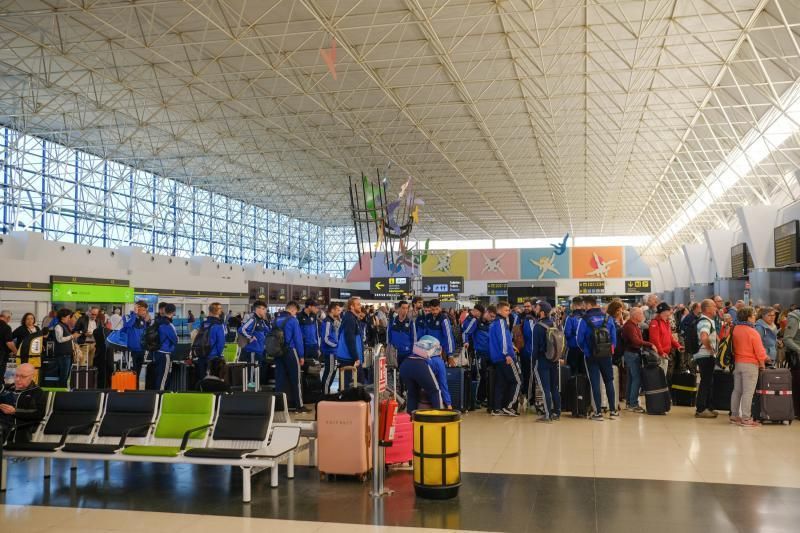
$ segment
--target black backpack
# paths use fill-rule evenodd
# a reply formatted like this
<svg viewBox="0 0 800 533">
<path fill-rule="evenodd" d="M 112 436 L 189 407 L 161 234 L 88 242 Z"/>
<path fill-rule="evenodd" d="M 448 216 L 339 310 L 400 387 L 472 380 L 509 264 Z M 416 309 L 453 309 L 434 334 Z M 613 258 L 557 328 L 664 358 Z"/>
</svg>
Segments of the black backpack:
<svg viewBox="0 0 800 533">
<path fill-rule="evenodd" d="M 146 328 L 143 336 L 142 343 L 143 346 L 147 351 L 152 352 L 156 351 L 160 348 L 161 344 L 159 329 L 160 324 L 156 321 L 155 321 Z"/>
<path fill-rule="evenodd" d="M 204 325 L 199 328 L 191 346 L 191 353 L 194 358 L 207 358 L 211 350 L 210 335 L 211 326 L 207 327 Z"/>
<path fill-rule="evenodd" d="M 700 345 L 697 329 L 699 318 L 692 314 L 691 313 L 684 323 L 683 330 L 684 346 L 686 354 L 694 355 L 699 351 Z"/>
<path fill-rule="evenodd" d="M 279 358 L 284 356 L 286 354 L 285 335 L 283 328 L 284 327 L 278 326 L 277 319 L 274 326 L 267 335 L 265 339 L 265 353 L 267 357 Z"/>
<path fill-rule="evenodd" d="M 592 349 L 593 357 L 598 358 L 605 358 L 612 357 L 612 345 L 610 333 L 607 325 L 609 316 L 604 313 L 602 325 L 596 328 L 592 325 L 591 319 L 585 319 L 588 326 L 592 331 L 592 336 L 590 340 Z"/>
</svg>

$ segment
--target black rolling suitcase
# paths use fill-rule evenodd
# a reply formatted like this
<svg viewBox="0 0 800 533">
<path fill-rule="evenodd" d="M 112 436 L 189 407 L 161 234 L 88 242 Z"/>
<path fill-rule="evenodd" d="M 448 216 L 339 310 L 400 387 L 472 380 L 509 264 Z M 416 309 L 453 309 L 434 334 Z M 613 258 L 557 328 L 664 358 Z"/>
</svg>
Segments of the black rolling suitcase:
<svg viewBox="0 0 800 533">
<path fill-rule="evenodd" d="M 790 369 L 781 368 L 767 369 L 760 372 L 752 405 L 752 418 L 767 422 L 781 423 L 786 422 L 791 423 L 794 417 L 794 410 L 792 392 L 792 378 Z"/>
<path fill-rule="evenodd" d="M 88 390 L 97 388 L 97 368 L 86 366 L 81 366 L 73 364 L 71 370 L 69 381 L 71 390 Z"/>
<path fill-rule="evenodd" d="M 642 386 L 645 392 L 645 407 L 647 414 L 656 415 L 664 415 L 670 411 L 671 405 L 670 391 L 664 374 L 659 366 L 648 365 L 642 368 Z"/>
<path fill-rule="evenodd" d="M 463 367 L 446 368 L 446 378 L 448 390 L 450 395 L 453 409 L 464 412 L 467 405 L 467 395 L 466 386 L 467 384 L 466 371 Z"/>
<path fill-rule="evenodd" d="M 562 402 L 566 401 L 565 405 L 562 405 L 562 409 L 570 411 L 573 417 L 580 417 L 584 418 L 590 415 L 592 408 L 592 403 L 590 382 L 587 375 L 579 373 L 571 377 L 567 383 L 566 388 L 566 393 L 563 397 Z"/>
<path fill-rule="evenodd" d="M 196 391 L 197 383 L 196 368 L 191 361 L 181 360 L 172 360 L 171 374 L 168 380 L 170 390 L 177 392 Z"/>
<path fill-rule="evenodd" d="M 49 387 L 53 388 L 60 387 L 58 365 L 55 358 L 47 358 L 43 357 L 41 360 L 41 365 L 39 375 L 39 385 L 42 387 Z"/>
<path fill-rule="evenodd" d="M 713 374 L 712 399 L 712 409 L 731 412 L 731 398 L 734 387 L 734 381 L 733 374 L 729 372 L 719 370 L 715 370 Z"/>
<path fill-rule="evenodd" d="M 316 403 L 324 398 L 324 387 L 321 379 L 322 365 L 317 361 L 311 361 L 307 359 L 302 370 L 302 393 L 305 404 Z"/>
<path fill-rule="evenodd" d="M 680 372 L 673 373 L 672 379 L 671 390 L 672 400 L 675 405 L 680 406 L 695 406 L 697 390 L 696 375 L 687 369 Z"/>
</svg>

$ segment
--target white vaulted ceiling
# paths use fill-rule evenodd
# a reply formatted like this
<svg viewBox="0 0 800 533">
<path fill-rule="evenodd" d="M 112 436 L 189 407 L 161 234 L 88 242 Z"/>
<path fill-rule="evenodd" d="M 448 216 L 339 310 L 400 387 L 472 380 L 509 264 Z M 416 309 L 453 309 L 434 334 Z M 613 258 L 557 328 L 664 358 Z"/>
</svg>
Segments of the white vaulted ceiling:
<svg viewBox="0 0 800 533">
<path fill-rule="evenodd" d="M 572 235 L 670 235 L 649 249 L 666 254 L 705 227 L 725 225 L 738 204 L 767 202 L 778 193 L 794 194 L 793 174 L 800 160 L 796 122 L 792 134 L 747 176 L 714 194 L 714 202 L 682 228 L 674 224 L 694 198 L 705 193 L 710 177 L 771 109 L 788 110 L 784 95 L 800 77 L 800 0 L 527 0 L 468 1 L 382 0 L 287 0 L 139 1 L 20 0 L 0 3 L 0 121 L 11 127 L 288 214 L 334 225 L 348 225 L 346 178 L 387 168 L 392 193 L 411 175 L 424 202 L 421 232 L 442 239 L 528 238 Z M 337 80 L 332 77 L 318 51 L 337 40 Z"/>
</svg>

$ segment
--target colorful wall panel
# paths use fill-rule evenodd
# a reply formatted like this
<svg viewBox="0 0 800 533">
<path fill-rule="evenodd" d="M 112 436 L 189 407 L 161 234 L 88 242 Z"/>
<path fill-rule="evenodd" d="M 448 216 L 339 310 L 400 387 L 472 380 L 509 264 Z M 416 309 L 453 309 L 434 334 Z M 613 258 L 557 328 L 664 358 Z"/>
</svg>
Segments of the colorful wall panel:
<svg viewBox="0 0 800 533">
<path fill-rule="evenodd" d="M 461 276 L 468 279 L 468 252 L 465 250 L 437 250 L 429 252 L 427 259 L 422 265 L 422 276 Z"/>
<path fill-rule="evenodd" d="M 500 280 L 504 281 L 508 280 L 519 279 L 520 272 L 519 257 L 519 249 L 491 249 L 489 250 L 475 250 L 469 251 L 469 279 L 474 280 Z"/>
<path fill-rule="evenodd" d="M 553 248 L 520 249 L 520 279 L 549 279 L 570 278 L 570 255 L 571 249 L 568 248 L 562 255 L 556 255 Z"/>
<path fill-rule="evenodd" d="M 385 260 L 385 253 L 381 252 L 375 254 L 372 260 L 372 277 L 391 277 L 395 276 L 404 277 L 409 277 L 413 276 L 418 268 L 413 270 L 407 266 L 403 266 L 399 272 L 390 272 Z"/>
<path fill-rule="evenodd" d="M 572 278 L 619 278 L 623 277 L 624 258 L 624 251 L 623 247 L 577 247 L 572 249 Z"/>
<path fill-rule="evenodd" d="M 370 280 L 371 272 L 371 263 L 372 261 L 367 253 L 361 253 L 361 265 L 357 262 L 354 264 L 346 279 L 349 282 L 367 282 Z"/>
</svg>

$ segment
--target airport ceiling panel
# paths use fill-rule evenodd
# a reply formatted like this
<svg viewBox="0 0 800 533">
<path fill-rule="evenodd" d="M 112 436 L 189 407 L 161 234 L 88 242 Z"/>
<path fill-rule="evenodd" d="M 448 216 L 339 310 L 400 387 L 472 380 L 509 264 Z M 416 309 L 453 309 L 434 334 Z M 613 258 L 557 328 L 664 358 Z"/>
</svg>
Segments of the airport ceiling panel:
<svg viewBox="0 0 800 533">
<path fill-rule="evenodd" d="M 645 249 L 650 256 L 668 254 L 684 241 L 697 238 L 699 225 L 728 225 L 735 206 L 792 194 L 791 177 L 797 166 L 797 132 L 720 191 L 683 227 L 679 220 L 731 158 L 775 110 L 791 113 L 785 94 L 793 94 L 800 76 L 800 12 L 796 0 L 536 0 L 475 1 L 471 0 L 163 0 L 159 2 L 54 0 L 15 0 L 0 7 L 0 121 L 15 128 L 303 219 L 348 225 L 346 179 L 388 168 L 392 194 L 412 174 L 425 203 L 420 232 L 441 239 L 529 238 L 564 234 L 591 235 L 649 234 L 658 237 Z M 322 56 L 336 41 L 335 79 Z"/>
</svg>

